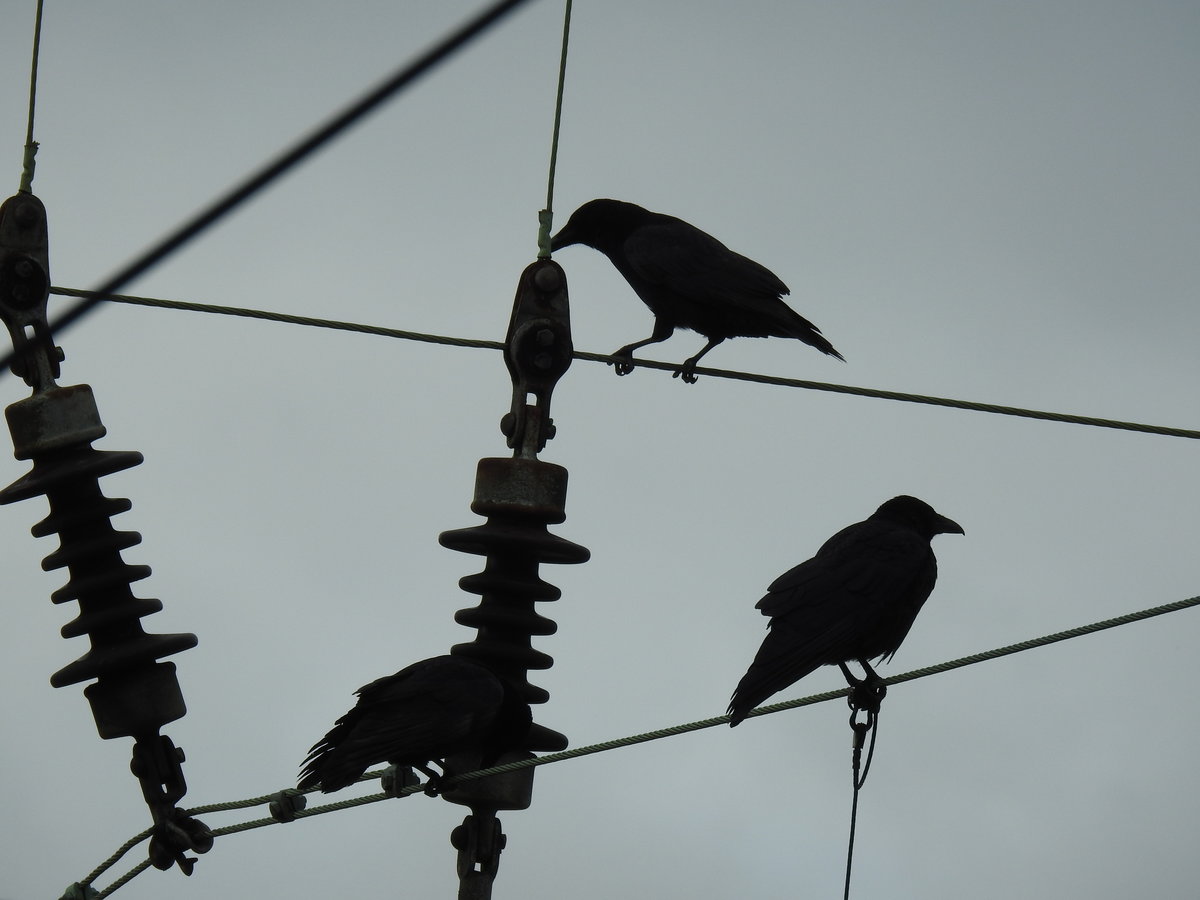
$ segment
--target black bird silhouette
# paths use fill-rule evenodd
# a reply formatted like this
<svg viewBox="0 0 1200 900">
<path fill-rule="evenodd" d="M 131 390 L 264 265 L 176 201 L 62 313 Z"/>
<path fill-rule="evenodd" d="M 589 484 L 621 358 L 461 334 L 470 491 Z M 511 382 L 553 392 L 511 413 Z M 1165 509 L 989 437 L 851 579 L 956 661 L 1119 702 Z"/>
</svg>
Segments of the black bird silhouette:
<svg viewBox="0 0 1200 900">
<path fill-rule="evenodd" d="M 790 308 L 780 297 L 789 293 L 787 286 L 764 266 L 731 250 L 707 233 L 676 217 L 655 213 L 628 202 L 598 198 L 582 205 L 551 240 L 552 251 L 574 244 L 585 244 L 605 254 L 655 316 L 655 325 L 651 337 L 619 348 L 613 355 L 626 358 L 615 366 L 619 376 L 633 371 L 632 352 L 639 347 L 668 339 L 676 328 L 691 329 L 709 338 L 701 352 L 686 360 L 675 374 L 690 384 L 696 381 L 695 368 L 701 357 L 728 337 L 795 337 L 826 354 L 844 360 L 817 327 Z"/>
<path fill-rule="evenodd" d="M 771 618 L 768 632 L 751 666 L 736 688 L 728 709 L 734 727 L 765 700 L 823 665 L 838 664 L 852 687 L 860 683 L 844 664 L 855 659 L 864 667 L 869 682 L 881 682 L 867 660 L 891 657 L 896 652 L 936 583 L 937 565 L 929 541 L 939 533 L 966 533 L 957 523 L 935 512 L 927 503 L 908 495 L 886 501 L 866 520 L 844 528 L 824 543 L 815 556 L 778 577 L 755 607 Z"/>
<path fill-rule="evenodd" d="M 372 765 L 386 762 L 418 768 L 436 782 L 441 776 L 428 766 L 455 754 L 470 751 L 482 752 L 482 767 L 490 766 L 505 751 L 520 748 L 528 733 L 532 719 L 530 707 L 508 683 L 481 664 L 459 656 L 440 656 L 420 661 L 358 689 L 358 701 L 311 750 L 303 765 L 298 787 L 303 791 L 319 785 L 326 794 L 350 785 Z"/>
</svg>

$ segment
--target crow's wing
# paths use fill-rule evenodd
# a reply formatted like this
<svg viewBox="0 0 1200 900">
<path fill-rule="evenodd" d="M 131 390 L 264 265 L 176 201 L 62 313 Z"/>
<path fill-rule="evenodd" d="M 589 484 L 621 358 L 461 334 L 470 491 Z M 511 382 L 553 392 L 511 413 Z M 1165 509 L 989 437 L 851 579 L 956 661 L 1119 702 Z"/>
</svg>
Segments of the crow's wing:
<svg viewBox="0 0 1200 900">
<path fill-rule="evenodd" d="M 484 667 L 456 657 L 445 656 L 424 660 L 360 688 L 358 704 L 338 720 L 332 730 L 314 746 L 304 764 L 300 782 L 302 789 L 320 782 L 327 792 L 349 783 L 373 764 L 390 761 L 411 765 L 423 764 L 469 748 L 486 739 L 497 724 L 504 702 L 504 688 L 499 679 Z"/>
<path fill-rule="evenodd" d="M 624 242 L 623 250 L 630 272 L 645 283 L 669 290 L 700 306 L 728 313 L 731 306 L 768 316 L 776 316 L 782 303 L 779 296 L 788 294 L 788 287 L 766 267 L 729 249 L 718 240 L 682 220 L 661 216 L 651 223 L 636 228 Z"/>
</svg>

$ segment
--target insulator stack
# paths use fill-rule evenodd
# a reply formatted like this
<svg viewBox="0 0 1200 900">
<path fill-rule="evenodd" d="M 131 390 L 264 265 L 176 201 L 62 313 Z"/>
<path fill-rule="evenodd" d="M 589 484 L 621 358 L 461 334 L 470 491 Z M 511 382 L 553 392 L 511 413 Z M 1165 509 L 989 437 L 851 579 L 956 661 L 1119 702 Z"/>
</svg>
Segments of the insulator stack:
<svg viewBox="0 0 1200 900">
<path fill-rule="evenodd" d="M 478 463 L 472 511 L 487 518 L 483 525 L 441 533 L 439 540 L 444 547 L 486 557 L 484 571 L 459 579 L 460 588 L 481 598 L 478 606 L 457 611 L 455 621 L 476 630 L 475 640 L 453 646 L 450 653 L 476 659 L 516 688 L 530 704 L 545 703 L 550 694 L 528 681 L 529 670 L 550 669 L 553 658 L 532 647 L 532 637 L 554 634 L 557 624 L 535 610 L 536 603 L 558 600 L 562 592 L 538 576 L 541 563 L 584 563 L 591 555 L 586 548 L 549 533 L 547 526 L 564 522 L 568 470 L 535 458 L 556 432 L 549 413 L 553 389 L 570 365 L 573 356 L 566 278 L 559 265 L 545 258 L 528 266 L 521 275 L 506 338 L 505 361 L 512 380 L 512 403 L 500 425 L 514 458 L 485 458 Z M 450 839 L 458 852 L 459 900 L 489 900 L 505 839 L 496 811 L 526 809 L 531 804 L 534 767 L 464 781 L 441 794 L 445 799 L 472 809 Z M 565 735 L 534 723 L 523 746 L 499 757 L 500 764 L 531 758 L 531 751 L 557 751 L 567 748 Z M 480 753 L 446 759 L 447 771 L 468 772 L 480 768 Z"/>
<path fill-rule="evenodd" d="M 159 600 L 135 598 L 129 585 L 150 575 L 149 566 L 125 564 L 120 552 L 141 543 L 140 533 L 114 529 L 110 518 L 131 508 L 129 500 L 104 497 L 98 478 L 139 465 L 143 456 L 134 451 L 98 451 L 90 443 L 105 434 L 88 385 L 47 389 L 6 409 L 17 458 L 34 460 L 33 471 L 0 492 L 0 505 L 44 495 L 49 500 L 50 514 L 31 529 L 36 538 L 58 534 L 61 546 L 42 561 L 44 570 L 67 568 L 70 578 L 51 598 L 55 604 L 78 600 L 80 614 L 61 629 L 64 638 L 89 636 L 91 650 L 51 676 L 55 688 L 98 678 L 86 691 L 101 738 L 156 735 L 160 727 L 183 716 L 186 710 L 172 664 L 158 660 L 196 645 L 194 634 L 147 635 L 139 620 L 163 608 Z"/>
<path fill-rule="evenodd" d="M 187 713 L 173 663 L 159 662 L 164 657 L 197 645 L 193 634 L 149 635 L 139 620 L 163 608 L 159 601 L 134 597 L 129 585 L 150 575 L 150 567 L 124 563 L 120 552 L 142 542 L 140 534 L 115 530 L 110 518 L 131 508 L 129 500 L 104 497 L 98 478 L 141 464 L 140 452 L 95 450 L 90 444 L 105 434 L 90 386 L 57 386 L 63 353 L 55 344 L 46 318 L 49 292 L 48 229 L 44 204 L 30 193 L 21 193 L 0 204 L 0 315 L 14 344 L 12 371 L 33 388 L 33 395 L 5 409 L 17 459 L 33 460 L 33 471 L 0 492 L 0 505 L 45 495 L 51 513 L 31 530 L 35 538 L 58 534 L 60 547 L 42 561 L 44 570 L 68 568 L 69 582 L 51 595 L 53 603 L 79 601 L 79 615 L 60 631 L 65 638 L 88 635 L 92 646 L 86 654 L 51 676 L 55 688 L 97 678 L 85 691 L 101 738 L 134 737 L 132 769 L 140 784 L 155 825 L 148 849 L 151 863 L 162 870 L 176 864 L 188 875 L 195 861 L 185 851 L 207 852 L 213 837 L 204 824 L 185 815 L 176 805 L 186 792 L 182 751 L 158 730 Z"/>
<path fill-rule="evenodd" d="M 549 692 L 528 682 L 528 671 L 551 668 L 553 658 L 532 647 L 531 637 L 550 635 L 558 629 L 555 623 L 535 610 L 535 603 L 557 600 L 562 592 L 538 576 L 540 563 L 584 563 L 591 555 L 586 548 L 549 533 L 546 525 L 564 522 L 567 470 L 559 466 L 533 459 L 499 458 L 479 460 L 472 511 L 488 518 L 483 525 L 441 533 L 439 540 L 444 547 L 487 557 L 484 571 L 460 579 L 460 588 L 481 597 L 479 606 L 457 611 L 455 621 L 478 630 L 474 641 L 455 645 L 450 653 L 467 656 L 482 662 L 517 686 L 531 705 L 547 702 Z M 562 734 L 535 724 L 528 749 L 546 751 L 564 750 L 568 742 Z"/>
</svg>

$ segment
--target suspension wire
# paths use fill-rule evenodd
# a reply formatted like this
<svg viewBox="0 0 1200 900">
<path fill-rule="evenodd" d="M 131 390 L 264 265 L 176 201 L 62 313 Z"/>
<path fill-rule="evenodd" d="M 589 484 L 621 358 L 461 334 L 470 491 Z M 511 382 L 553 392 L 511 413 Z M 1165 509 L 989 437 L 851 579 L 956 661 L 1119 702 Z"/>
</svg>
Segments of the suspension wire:
<svg viewBox="0 0 1200 900">
<path fill-rule="evenodd" d="M 883 685 L 892 685 L 927 677 L 963 667 L 1190 608 L 1200 606 L 1200 595 L 1192 597 L 944 662 L 882 679 Z M 545 765 L 727 724 L 730 716 L 723 715 L 674 726 L 456 775 L 443 779 L 442 789 L 447 790 L 463 782 L 521 769 Z M 295 820 L 423 792 L 427 786 L 422 783 L 410 785 L 393 793 L 376 793 L 295 811 Z M 850 689 L 843 688 L 755 708 L 746 718 L 772 714 L 850 696 Z M 279 796 L 277 792 L 250 799 L 218 803 L 187 809 L 185 815 L 196 816 L 210 812 L 241 809 L 269 802 Z M 130 849 L 152 833 L 149 829 L 131 839 L 79 884 L 87 885 L 118 861 Z M 257 819 L 211 830 L 216 837 L 278 824 L 279 820 L 272 817 Z M 363 774 L 357 782 L 379 779 L 388 770 L 377 769 Z M 874 750 L 873 735 L 865 769 L 869 769 Z M 860 788 L 865 777 L 865 770 L 861 777 L 855 772 L 855 784 Z M 289 789 L 289 793 L 314 793 L 320 788 L 312 788 L 303 792 Z M 105 896 L 116 888 L 111 886 L 100 895 Z M 128 875 L 126 880 L 137 874 L 140 869 Z M 855 813 L 852 809 L 852 828 Z"/>
<path fill-rule="evenodd" d="M 566 0 L 565 7 L 556 100 L 552 134 L 548 178 L 546 207 L 539 214 L 538 252 L 537 257 L 541 259 L 551 258 L 550 237 L 553 219 L 553 197 L 560 129 L 572 6 L 572 0 Z"/>
<path fill-rule="evenodd" d="M 43 7 L 43 0 L 37 0 L 35 11 L 35 15 L 28 108 L 27 131 L 23 160 L 22 173 L 18 190 L 21 193 L 31 193 L 35 167 L 35 158 L 39 144 L 34 141 L 34 126 L 37 82 Z"/>
<path fill-rule="evenodd" d="M 391 98 L 403 90 L 527 0 L 500 0 L 433 46 L 341 112 L 164 237 L 51 323 L 51 332 L 56 335 L 95 308 L 102 298 L 116 292 L 210 227 Z M 11 350 L 0 357 L 0 378 L 7 372 L 17 353 Z"/>
<path fill-rule="evenodd" d="M 1200 430 L 1137 423 L 923 395 L 726 370 L 697 367 L 698 374 L 747 382 L 946 407 L 986 413 L 1200 440 Z M 103 300 L 141 306 L 243 317 L 453 346 L 503 351 L 503 343 L 489 340 L 458 338 L 376 326 L 251 309 L 82 290 L 55 286 L 49 289 L 52 294 Z M 614 356 L 577 350 L 572 353 L 574 359 L 611 364 L 620 360 Z M 679 365 L 640 359 L 635 361 L 639 367 L 678 372 Z"/>
</svg>

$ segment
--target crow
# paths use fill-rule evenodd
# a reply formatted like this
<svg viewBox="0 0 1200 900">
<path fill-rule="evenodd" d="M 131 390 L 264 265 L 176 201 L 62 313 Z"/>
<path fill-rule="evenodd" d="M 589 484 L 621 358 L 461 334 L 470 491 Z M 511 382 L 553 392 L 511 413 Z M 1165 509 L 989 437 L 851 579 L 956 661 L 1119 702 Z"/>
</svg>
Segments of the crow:
<svg viewBox="0 0 1200 900">
<path fill-rule="evenodd" d="M 445 655 L 423 660 L 359 688 L 357 705 L 338 720 L 332 729 L 313 747 L 303 764 L 298 786 L 302 791 L 319 786 L 324 793 L 340 790 L 356 781 L 370 766 L 385 762 L 418 768 L 436 782 L 442 776 L 428 767 L 435 760 L 444 769 L 444 758 L 461 752 L 481 751 L 483 767 L 491 766 L 504 751 L 521 748 L 532 723 L 531 709 L 515 688 L 483 665 L 462 657 Z"/>
<path fill-rule="evenodd" d="M 937 566 L 929 541 L 940 533 L 966 534 L 962 527 L 913 496 L 898 496 L 884 503 L 864 521 L 846 527 L 825 542 L 814 557 L 778 577 L 755 607 L 770 618 L 769 631 L 749 668 L 733 694 L 728 710 L 734 727 L 767 698 L 824 665 L 838 664 L 853 689 L 863 681 L 852 676 L 844 663 L 855 659 L 864 667 L 869 685 L 883 684 L 867 661 L 874 658 L 892 658 L 936 584 Z"/>
<path fill-rule="evenodd" d="M 624 358 L 616 364 L 617 375 L 625 375 L 633 370 L 632 351 L 645 345 L 667 340 L 677 328 L 691 329 L 707 337 L 709 342 L 694 356 L 686 360 L 674 375 L 691 384 L 696 381 L 695 369 L 700 358 L 728 337 L 792 337 L 841 360 L 845 360 L 816 327 L 789 307 L 780 297 L 789 293 L 787 286 L 763 265 L 732 251 L 707 233 L 676 217 L 655 213 L 631 203 L 609 199 L 595 199 L 578 208 L 551 241 L 552 251 L 580 243 L 603 252 L 656 317 L 651 337 L 622 347 L 612 355 Z"/>
</svg>

